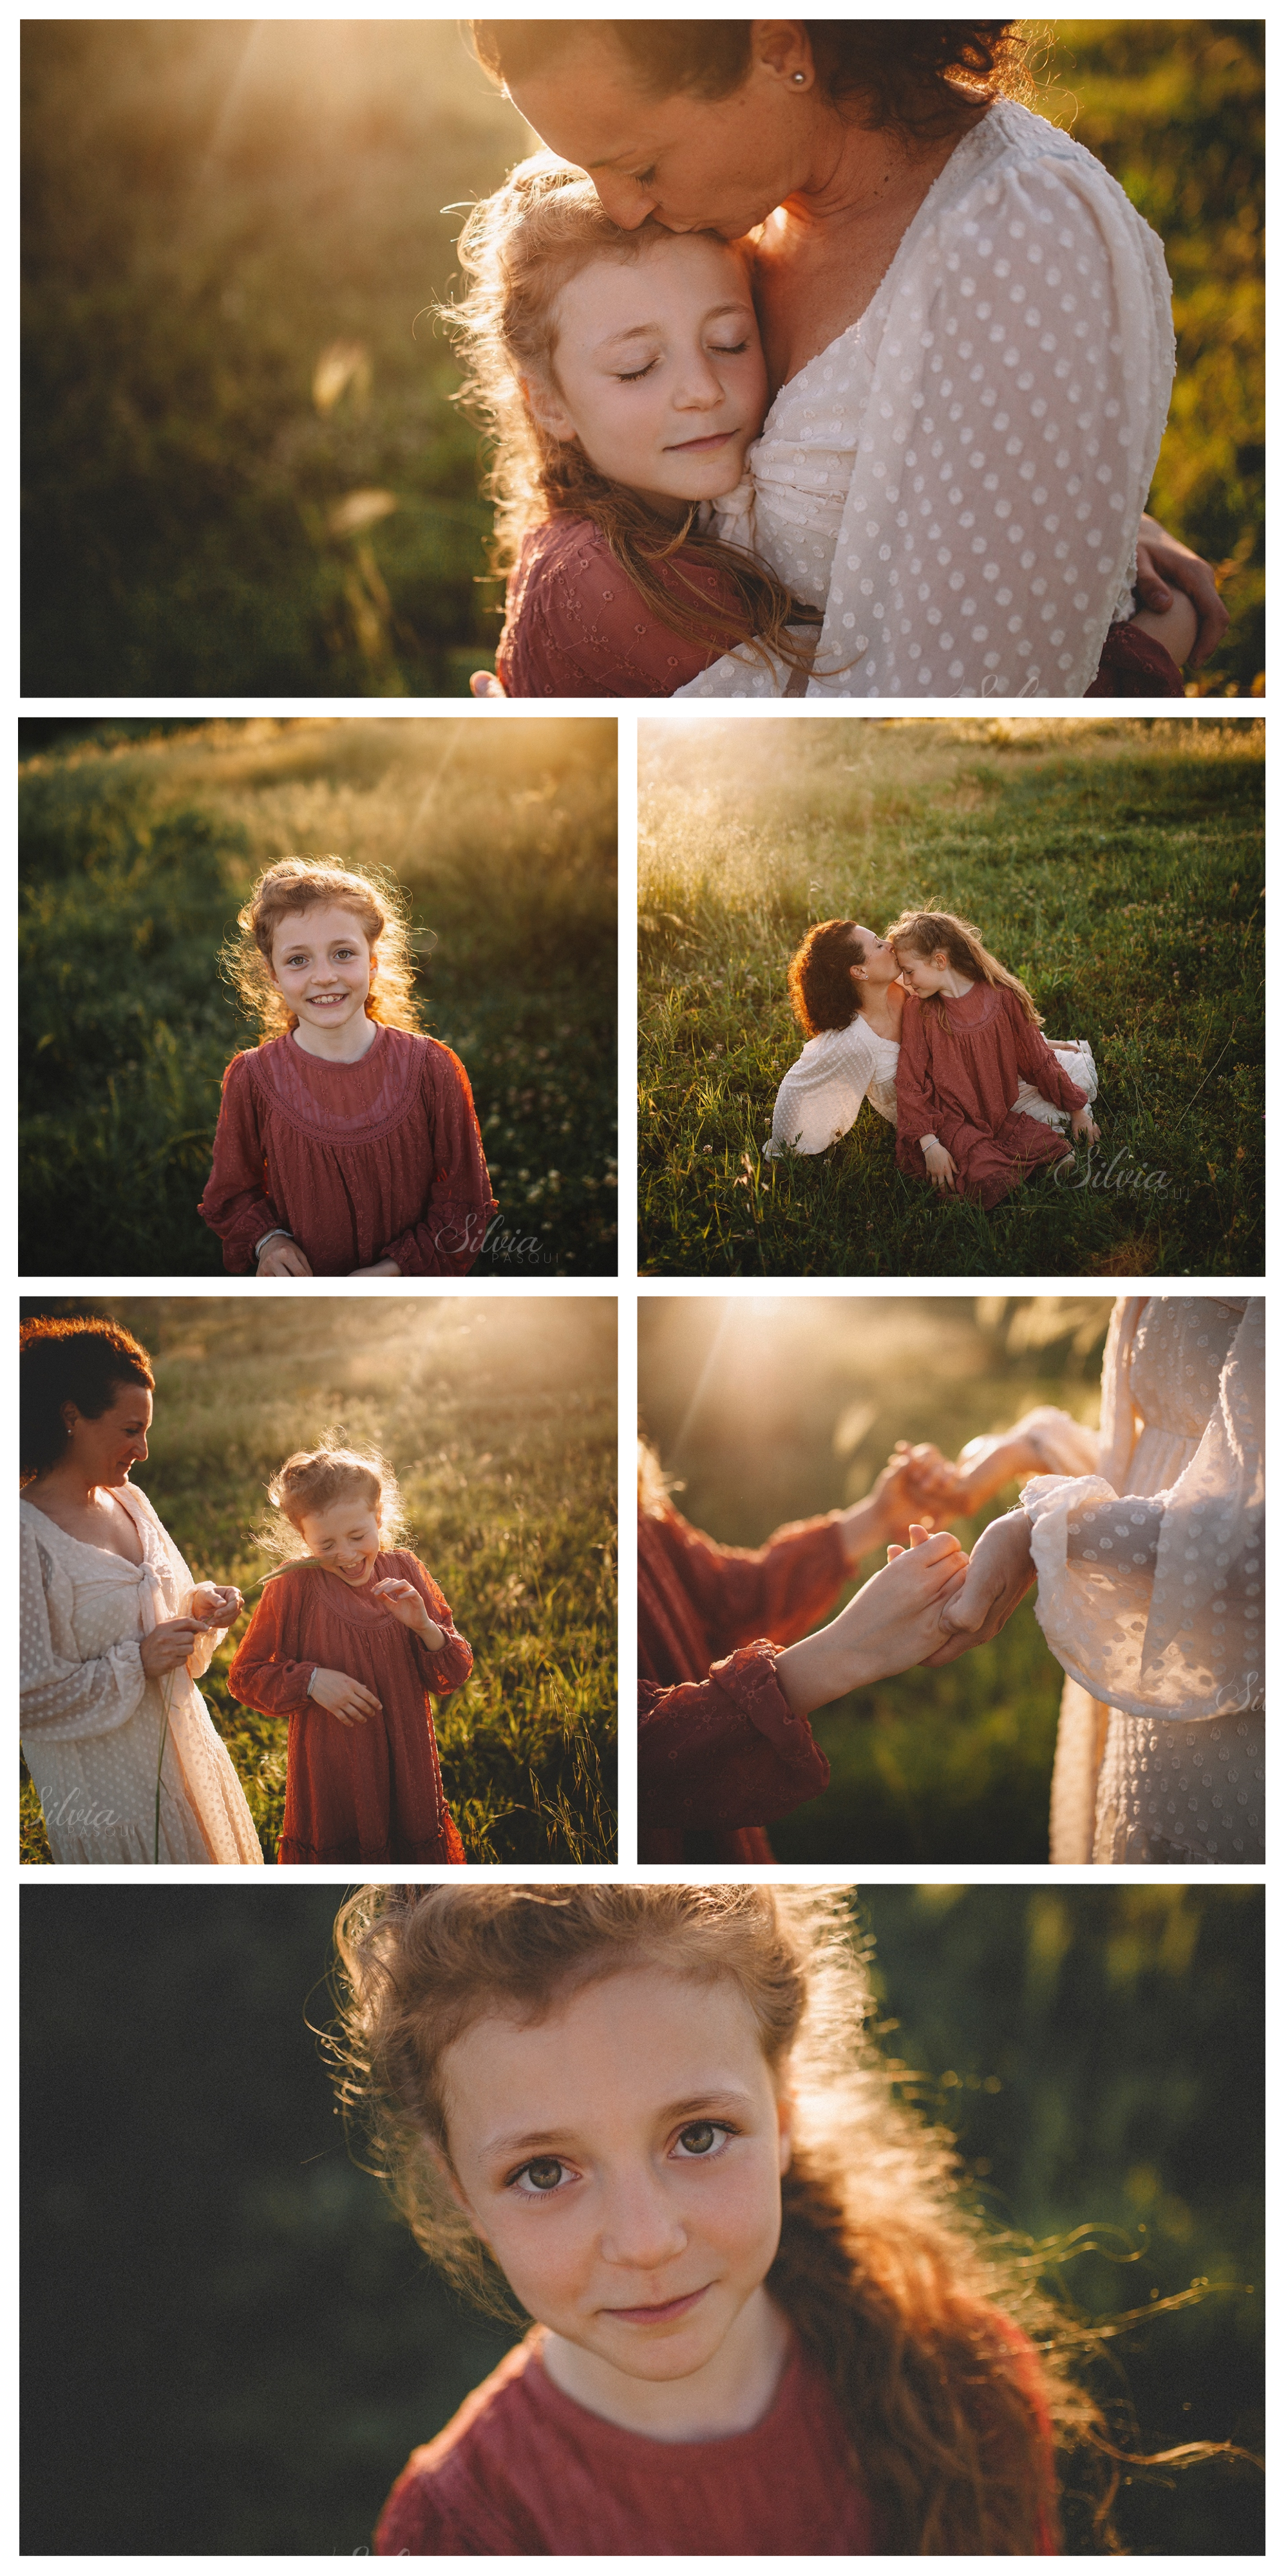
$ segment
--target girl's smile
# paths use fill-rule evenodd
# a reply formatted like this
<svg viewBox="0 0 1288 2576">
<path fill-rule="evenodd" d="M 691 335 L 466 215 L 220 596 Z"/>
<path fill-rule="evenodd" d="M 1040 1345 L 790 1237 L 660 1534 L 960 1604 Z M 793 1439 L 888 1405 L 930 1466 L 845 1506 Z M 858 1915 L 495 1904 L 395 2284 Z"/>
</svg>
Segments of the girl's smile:
<svg viewBox="0 0 1288 2576">
<path fill-rule="evenodd" d="M 374 1511 L 349 1496 L 331 1505 L 327 1510 L 303 1515 L 299 1524 L 309 1553 L 324 1569 L 334 1573 L 353 1589 L 366 1586 L 380 1550 L 381 1533 Z"/>
<path fill-rule="evenodd" d="M 686 503 L 719 497 L 739 483 L 748 446 L 759 430 L 766 402 L 765 368 L 745 270 L 739 257 L 708 235 L 694 235 L 653 243 L 633 259 L 604 254 L 581 268 L 555 302 L 556 338 L 548 383 L 526 382 L 532 414 L 557 441 L 576 438 L 598 472 L 633 489 L 678 525 Z"/>
<path fill-rule="evenodd" d="M 781 2224 L 780 2179 L 789 2157 L 788 2115 L 761 2050 L 755 2020 L 738 1987 L 726 1979 L 700 1984 L 650 1966 L 634 1966 L 583 1987 L 537 2023 L 501 2014 L 474 2024 L 444 2052 L 444 2093 L 452 2188 L 522 2303 L 549 2331 L 543 2359 L 557 2386 L 606 2418 L 671 2439 L 696 2439 L 743 2407 L 748 2425 L 769 2407 L 786 2349 L 787 2331 L 764 2288 Z"/>
</svg>

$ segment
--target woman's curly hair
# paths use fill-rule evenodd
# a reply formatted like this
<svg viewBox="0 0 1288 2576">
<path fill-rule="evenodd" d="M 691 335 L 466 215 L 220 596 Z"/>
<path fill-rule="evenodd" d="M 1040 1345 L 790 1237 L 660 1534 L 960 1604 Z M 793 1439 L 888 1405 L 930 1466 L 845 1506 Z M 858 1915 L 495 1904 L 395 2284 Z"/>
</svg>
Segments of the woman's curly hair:
<svg viewBox="0 0 1288 2576">
<path fill-rule="evenodd" d="M 222 963 L 248 1018 L 261 1024 L 261 1044 L 294 1030 L 299 1023 L 270 972 L 274 936 L 284 917 L 335 904 L 351 914 L 375 954 L 365 1016 L 379 1024 L 419 1033 L 421 1023 L 414 995 L 415 968 L 410 939 L 410 901 L 394 878 L 332 857 L 289 856 L 275 861 L 263 871 L 237 918 L 240 936 L 227 944 Z"/>
<path fill-rule="evenodd" d="M 1059 2548 L 1049 2444 L 1078 2455 L 1080 2501 L 1090 2483 L 1101 2547 L 1119 2465 L 1098 2407 L 1074 2375 L 1077 2358 L 1101 2348 L 1104 2327 L 1085 2335 L 1041 2289 L 1035 2249 L 995 2234 L 966 2206 L 953 2141 L 910 2107 L 898 2088 L 908 2072 L 885 2058 L 871 2035 L 872 1993 L 844 1889 L 691 1884 L 368 1886 L 344 1903 L 336 1923 L 338 2024 L 328 2038 L 342 2101 L 367 2131 L 377 2170 L 419 2241 L 452 2283 L 495 2313 L 516 2317 L 513 2297 L 452 2191 L 444 2055 L 481 2015 L 504 2009 L 538 2023 L 581 1986 L 644 1965 L 702 1983 L 733 1978 L 753 2012 L 767 2065 L 792 2094 L 792 2162 L 784 2186 L 781 2242 L 766 2286 L 828 2378 L 888 2550 L 895 2554 L 1031 2554 L 1045 2535 Z M 1205 2443 L 1168 2456 L 1172 2466 L 1217 2452 Z"/>
<path fill-rule="evenodd" d="M 821 81 L 831 101 L 860 109 L 863 124 L 897 128 L 920 140 L 948 134 L 969 112 L 1003 95 L 1027 97 L 1030 87 L 1023 21 L 803 21 Z M 675 21 L 468 21 L 475 55 L 494 80 L 507 86 L 553 67 L 579 30 L 596 30 L 614 37 L 644 96 L 655 99 L 682 93 L 714 102 L 739 88 L 751 69 L 752 22 Z"/>
<path fill-rule="evenodd" d="M 96 1420 L 109 1410 L 123 1386 L 134 1385 L 150 1392 L 156 1388 L 149 1355 L 131 1333 L 107 1317 L 40 1317 L 29 1318 L 20 1328 L 19 1479 L 24 1482 L 54 1466 L 65 1449 L 68 1434 L 61 1407 L 70 1401 L 86 1419 Z"/>
<path fill-rule="evenodd" d="M 517 166 L 503 186 L 473 208 L 456 247 L 468 290 L 461 301 L 435 308 L 455 342 L 463 379 L 458 397 L 483 427 L 493 455 L 487 487 L 495 506 L 496 566 L 510 569 L 530 528 L 558 515 L 593 523 L 652 613 L 671 631 L 707 647 L 712 657 L 744 644 L 766 661 L 772 651 L 794 667 L 811 668 L 811 654 L 786 630 L 805 615 L 774 575 L 739 548 L 698 530 L 696 502 L 679 528 L 668 527 L 635 492 L 599 473 L 576 438 L 558 439 L 535 416 L 524 380 L 555 384 L 556 306 L 563 289 L 591 261 L 607 258 L 629 266 L 660 245 L 674 247 L 675 235 L 651 219 L 630 233 L 610 221 L 587 174 L 542 151 Z"/>
<path fill-rule="evenodd" d="M 807 1039 L 827 1030 L 847 1028 L 863 1008 L 862 999 L 849 971 L 857 961 L 853 935 L 859 925 L 851 920 L 830 920 L 810 927 L 788 966 L 788 989 L 793 1013 Z"/>
</svg>

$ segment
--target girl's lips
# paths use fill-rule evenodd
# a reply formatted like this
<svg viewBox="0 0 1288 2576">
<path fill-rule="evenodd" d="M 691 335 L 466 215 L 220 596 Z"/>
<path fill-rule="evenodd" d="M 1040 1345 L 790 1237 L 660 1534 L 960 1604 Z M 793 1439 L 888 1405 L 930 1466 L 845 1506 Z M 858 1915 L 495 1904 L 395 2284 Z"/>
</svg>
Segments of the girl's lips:
<svg viewBox="0 0 1288 2576">
<path fill-rule="evenodd" d="M 621 2323 L 649 2325 L 672 2321 L 682 2316 L 695 2306 L 710 2284 L 677 2299 L 657 2305 L 636 2308 L 610 2309 L 606 2313 Z"/>
<path fill-rule="evenodd" d="M 675 453 L 691 453 L 712 452 L 728 443 L 735 434 L 733 430 L 673 444 L 666 452 Z"/>
</svg>

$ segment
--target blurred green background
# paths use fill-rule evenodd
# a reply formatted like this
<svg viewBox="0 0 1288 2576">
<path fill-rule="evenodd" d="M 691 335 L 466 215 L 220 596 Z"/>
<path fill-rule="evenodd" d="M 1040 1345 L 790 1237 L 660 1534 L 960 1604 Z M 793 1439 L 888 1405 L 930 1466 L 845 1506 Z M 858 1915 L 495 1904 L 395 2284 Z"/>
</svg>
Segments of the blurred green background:
<svg viewBox="0 0 1288 2576">
<path fill-rule="evenodd" d="M 517 723 L 462 716 L 260 719 L 152 725 L 26 723 L 20 730 L 20 1267 L 31 1276 L 222 1276 L 222 1243 L 196 1213 L 209 1169 L 222 1074 L 230 1056 L 258 1039 L 219 969 L 219 951 L 259 870 L 276 856 L 329 853 L 392 873 L 411 897 L 421 1023 L 465 1061 L 500 1211 L 473 1276 L 616 1275 L 616 724 L 598 717 Z"/>
<path fill-rule="evenodd" d="M 612 1298 L 294 1297 L 279 1290 L 243 1297 L 24 1300 L 23 1313 L 108 1314 L 138 1336 L 151 1356 L 157 1389 L 149 1458 L 135 1476 L 197 1578 L 256 1584 L 274 1562 L 253 1537 L 268 1516 L 267 1481 L 288 1455 L 335 1432 L 387 1455 L 401 1484 L 411 1545 L 439 1583 L 476 1658 L 469 1681 L 434 1710 L 444 1784 L 470 1862 L 607 1863 L 616 1857 L 616 1304 Z M 228 1669 L 250 1621 L 246 1612 L 217 1652 L 200 1692 L 239 1774 L 267 1862 L 276 1861 L 285 1792 L 287 1723 L 237 1704 L 227 1690 Z M 20 1858 L 51 1859 L 38 1799 L 23 1766 Z"/>
<path fill-rule="evenodd" d="M 489 524 L 477 437 L 450 402 L 456 370 L 427 308 L 450 289 L 463 204 L 493 189 L 530 144 L 528 128 L 472 61 L 456 22 L 79 22 L 65 19 L 24 28 L 27 694 L 459 694 L 495 646 L 502 586 L 487 577 Z M 1035 105 L 1096 151 L 1163 238 L 1175 287 L 1179 375 L 1151 504 L 1173 530 L 1222 568 L 1235 626 L 1194 693 L 1247 694 L 1262 676 L 1262 22 L 1157 20 L 1032 22 Z"/>
<path fill-rule="evenodd" d="M 329 1928 L 341 1888 L 115 1888 L 25 1889 L 22 1907 L 25 2325 L 25 2553 L 363 2555 L 382 2499 L 412 2446 L 436 2431 L 513 2338 L 451 2304 L 346 2148 L 307 2018 L 325 2023 Z M 873 1933 L 887 2048 L 914 2074 L 916 2095 L 960 2134 L 972 2203 L 1038 2239 L 1093 2224 L 1119 2259 L 1083 2255 L 1063 2270 L 1065 2292 L 1084 2313 L 1103 2320 L 1208 2282 L 1198 2304 L 1136 2325 L 1106 2347 L 1099 2386 L 1111 2405 L 1132 2404 L 1145 2448 L 1204 2438 L 1259 2445 L 1259 2232 L 1262 2113 L 1262 1891 L 1228 1887 L 1101 1884 L 1075 1887 L 868 1887 L 857 1890 L 858 1919 Z M 1259 2481 L 1252 2471 L 1208 2466 L 1182 2474 L 1138 2473 L 1121 2498 L 1121 2536 L 1135 2554 L 1235 2555 L 1260 2551 Z M 1072 2511 L 1066 2551 L 1085 2555 L 1090 2542 Z"/>
<path fill-rule="evenodd" d="M 1036 1404 L 1057 1404 L 1082 1423 L 1098 1425 L 1100 1364 L 1112 1303 L 1108 1297 L 828 1297 L 640 1298 L 639 1309 L 639 1411 L 686 1519 L 723 1544 L 758 1547 L 778 1524 L 843 1506 L 869 1492 L 897 1438 L 932 1441 L 951 1459 L 971 1437 L 1005 1428 Z M 936 1671 L 917 1668 L 850 1695 L 810 1719 L 832 1771 L 828 1788 L 769 1829 L 776 1858 L 790 1863 L 1040 1863 L 1046 1860 L 1048 1799 L 1063 1674 L 1037 1626 L 1030 1594 L 996 1638 Z M 953 1524 L 965 1547 L 1018 1496 L 1012 1483 L 971 1520 Z M 882 1546 L 838 1595 L 835 1609 L 885 1561 Z"/>
</svg>

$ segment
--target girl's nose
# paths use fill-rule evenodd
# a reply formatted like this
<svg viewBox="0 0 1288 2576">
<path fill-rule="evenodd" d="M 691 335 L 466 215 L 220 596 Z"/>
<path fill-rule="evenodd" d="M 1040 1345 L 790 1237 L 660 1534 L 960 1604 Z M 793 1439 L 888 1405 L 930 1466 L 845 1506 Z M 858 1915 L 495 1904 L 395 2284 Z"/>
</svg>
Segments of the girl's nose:
<svg viewBox="0 0 1288 2576">
<path fill-rule="evenodd" d="M 620 2183 L 611 2194 L 601 2237 L 601 2248 L 605 2261 L 641 2272 L 651 2271 L 682 2252 L 687 2242 L 686 2231 L 673 2210 L 664 2187 L 650 2175 L 634 2176 Z"/>
<path fill-rule="evenodd" d="M 724 387 L 711 361 L 701 352 L 694 352 L 681 373 L 675 396 L 677 407 L 684 409 L 709 409 L 717 407 L 724 400 Z"/>
</svg>

